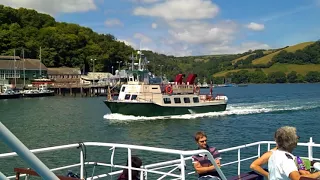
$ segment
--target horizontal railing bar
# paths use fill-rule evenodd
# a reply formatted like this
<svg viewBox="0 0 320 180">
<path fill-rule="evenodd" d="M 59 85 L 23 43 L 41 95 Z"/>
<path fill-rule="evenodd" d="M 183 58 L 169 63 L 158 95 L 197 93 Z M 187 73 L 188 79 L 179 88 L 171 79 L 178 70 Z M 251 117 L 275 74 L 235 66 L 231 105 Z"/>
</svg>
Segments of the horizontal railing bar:
<svg viewBox="0 0 320 180">
<path fill-rule="evenodd" d="M 52 171 L 54 171 L 52 172 L 65 169 L 73 167 L 76 167 L 82 165 L 79 163 L 77 164 L 76 164 L 65 166 L 52 169 L 49 170 Z M 14 174 L 13 176 L 9 176 L 8 179 L 12 179 L 16 178 L 16 177 Z M 20 174 L 20 177 L 22 177 L 26 176 L 26 174 Z"/>
<path fill-rule="evenodd" d="M 152 164 L 146 165 L 145 168 L 151 168 L 159 166 L 167 165 L 171 164 L 180 163 L 181 161 L 181 159 L 175 159 L 177 160 L 166 161 Z M 184 158 L 185 162 L 187 160 L 191 160 L 192 158 L 191 156 L 189 157 Z"/>
<path fill-rule="evenodd" d="M 146 151 L 150 151 L 162 153 L 166 153 L 187 156 L 191 156 L 184 158 L 185 161 L 192 159 L 191 155 L 198 154 L 202 153 L 209 154 L 206 150 L 195 150 L 185 151 L 161 148 L 142 146 L 131 145 L 121 144 L 106 143 L 94 142 L 84 142 L 83 144 L 87 146 L 97 146 L 108 147 L 123 148 L 139 150 Z M 153 169 L 137 169 L 133 168 L 131 169 L 160 174 L 165 174 L 167 173 L 154 171 L 155 170 L 161 169 L 178 165 L 177 163 L 181 162 L 181 159 L 174 160 L 157 163 L 146 165 L 145 168 L 155 168 Z M 31 152 L 36 153 L 48 152 L 58 150 L 66 149 L 70 149 L 75 147 L 79 147 L 79 143 L 75 143 L 73 144 L 65 145 L 42 148 L 31 150 Z M 260 141 L 256 142 L 247 144 L 219 150 L 220 153 L 225 152 L 241 149 L 254 146 L 267 144 L 265 145 L 272 144 L 274 145 L 277 144 L 273 141 Z M 320 147 L 320 145 L 313 142 L 308 142 L 306 143 L 298 143 L 298 146 L 313 147 Z M 14 151 L 10 153 L 6 153 L 0 154 L 0 159 L 3 158 L 18 156 Z M 72 165 L 65 166 L 53 169 L 50 171 L 55 171 L 65 169 L 72 167 L 76 167 L 81 165 L 80 163 Z M 124 168 L 128 169 L 128 167 L 108 164 L 102 163 L 97 163 L 98 165 L 105 166 Z M 239 161 L 230 162 L 220 165 L 225 166 L 236 163 Z M 240 161 L 244 161 L 252 159 L 259 156 L 253 156 L 248 158 L 240 160 Z M 95 164 L 95 162 L 85 163 L 88 164 Z M 315 160 L 320 160 L 319 158 L 312 158 Z M 16 177 L 14 176 L 10 176 L 9 179 Z M 179 178 L 181 177 L 177 175 L 173 175 Z M 194 174 L 194 171 L 190 173 Z M 112 172 L 118 175 L 118 173 Z M 307 156 L 303 158 L 308 158 Z M 122 172 L 121 170 L 118 172 Z M 23 174 L 20 175 L 23 176 Z"/>
<path fill-rule="evenodd" d="M 68 149 L 76 147 L 79 147 L 79 144 L 70 144 L 68 145 L 54 146 L 52 147 L 42 148 L 30 150 L 33 153 L 48 152 L 58 150 L 64 149 Z M 10 152 L 12 153 L 6 153 L 0 154 L 0 158 L 11 157 L 17 156 L 18 155 L 14 152 Z"/>
</svg>

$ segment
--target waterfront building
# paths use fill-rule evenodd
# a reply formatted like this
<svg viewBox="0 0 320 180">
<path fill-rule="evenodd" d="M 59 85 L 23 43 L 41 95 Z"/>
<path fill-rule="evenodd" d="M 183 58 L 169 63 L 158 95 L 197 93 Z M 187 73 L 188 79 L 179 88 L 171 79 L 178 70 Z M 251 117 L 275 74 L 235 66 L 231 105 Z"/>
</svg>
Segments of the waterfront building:
<svg viewBox="0 0 320 180">
<path fill-rule="evenodd" d="M 47 77 L 47 67 L 38 59 L 22 59 L 21 57 L 17 56 L 0 56 L 0 76 L 1 82 L 7 82 L 10 84 L 20 84 L 29 83 L 34 79 L 43 77 Z"/>
</svg>

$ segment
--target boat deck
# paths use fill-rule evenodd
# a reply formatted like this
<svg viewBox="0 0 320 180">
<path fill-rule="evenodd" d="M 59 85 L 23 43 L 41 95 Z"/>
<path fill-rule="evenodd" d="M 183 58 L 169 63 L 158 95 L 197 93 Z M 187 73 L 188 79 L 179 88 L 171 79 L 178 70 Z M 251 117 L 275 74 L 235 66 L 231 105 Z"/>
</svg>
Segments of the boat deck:
<svg viewBox="0 0 320 180">
<path fill-rule="evenodd" d="M 248 172 L 249 168 L 245 162 L 250 163 L 256 158 L 268 150 L 270 150 L 272 145 L 276 143 L 272 141 L 261 141 L 220 150 L 223 158 L 221 168 L 218 168 L 211 154 L 205 150 L 193 150 L 187 151 L 161 148 L 132 145 L 97 142 L 86 142 L 30 150 L 35 154 L 46 153 L 54 151 L 70 150 L 79 154 L 79 160 L 75 163 L 51 169 L 52 172 L 64 170 L 66 171 L 71 168 L 77 168 L 81 179 L 96 179 L 110 177 L 116 178 L 121 174 L 123 169 L 130 169 L 140 171 L 140 178 L 145 180 L 148 179 L 179 179 L 184 180 L 196 177 L 196 176 L 191 163 L 191 156 L 202 153 L 206 154 L 216 167 L 217 170 L 223 180 L 250 179 L 256 179 L 260 177 L 253 172 Z M 156 160 L 164 159 L 162 161 L 150 163 L 151 164 L 144 163 L 139 169 L 131 166 L 131 156 L 139 151 L 144 153 L 138 153 L 143 155 L 139 156 L 141 159 L 145 160 L 149 158 L 151 153 L 160 154 Z M 320 161 L 320 157 L 314 157 L 313 149 L 320 147 L 320 145 L 313 142 L 312 137 L 308 143 L 298 143 L 298 147 L 307 149 L 307 153 L 306 156 L 301 156 L 313 162 L 316 161 Z M 106 152 L 100 155 L 106 159 L 106 154 L 110 155 L 108 161 L 87 161 L 86 157 L 87 153 L 86 149 L 90 147 L 99 149 L 99 152 Z M 15 152 L 0 154 L 0 159 L 8 158 L 16 156 L 18 155 Z M 118 156 L 115 156 L 121 151 L 121 157 L 128 160 L 129 164 L 127 167 L 123 162 L 117 160 Z M 15 169 L 16 173 L 21 177 L 25 176 L 25 169 Z M 104 168 L 103 173 L 95 173 L 94 170 L 98 166 Z M 228 175 L 228 170 L 232 169 L 231 166 L 237 170 L 236 174 Z M 254 148 L 254 153 L 248 153 L 248 148 Z M 7 178 L 15 179 L 17 175 L 13 175 Z M 91 171 L 86 172 L 89 166 Z M 267 147 L 263 151 L 262 147 Z M 35 175 L 33 170 L 31 174 Z M 170 160 L 165 159 L 170 157 Z M 129 170 L 129 177 L 131 173 Z"/>
</svg>

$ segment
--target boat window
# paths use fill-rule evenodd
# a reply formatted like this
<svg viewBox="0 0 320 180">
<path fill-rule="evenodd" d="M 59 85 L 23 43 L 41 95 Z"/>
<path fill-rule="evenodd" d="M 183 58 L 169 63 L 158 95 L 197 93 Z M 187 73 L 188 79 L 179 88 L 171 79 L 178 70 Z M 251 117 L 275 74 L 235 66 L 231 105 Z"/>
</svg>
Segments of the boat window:
<svg viewBox="0 0 320 180">
<path fill-rule="evenodd" d="M 131 98 L 131 100 L 136 100 L 137 96 L 138 95 L 132 95 Z"/>
<path fill-rule="evenodd" d="M 152 87 L 152 89 L 158 89 L 158 87 Z"/>
<path fill-rule="evenodd" d="M 174 98 L 174 102 L 177 103 L 181 103 L 181 99 L 179 98 Z"/>
<path fill-rule="evenodd" d="M 125 86 L 123 86 L 121 90 L 121 92 L 124 92 L 125 90 Z"/>
<path fill-rule="evenodd" d="M 199 103 L 199 98 L 197 97 L 193 97 L 193 102 L 195 103 Z"/>
<path fill-rule="evenodd" d="M 131 95 L 130 94 L 126 94 L 125 96 L 125 100 L 129 100 Z"/>
<path fill-rule="evenodd" d="M 163 98 L 164 105 L 165 104 L 171 104 L 171 99 L 169 98 Z"/>
<path fill-rule="evenodd" d="M 188 97 L 184 97 L 184 103 L 190 103 L 190 98 Z"/>
</svg>

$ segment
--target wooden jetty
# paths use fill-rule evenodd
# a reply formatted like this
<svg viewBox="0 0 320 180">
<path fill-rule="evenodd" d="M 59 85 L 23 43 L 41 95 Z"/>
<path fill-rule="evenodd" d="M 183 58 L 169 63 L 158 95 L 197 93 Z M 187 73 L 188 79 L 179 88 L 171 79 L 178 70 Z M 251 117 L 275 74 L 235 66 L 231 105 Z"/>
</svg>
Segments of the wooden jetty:
<svg viewBox="0 0 320 180">
<path fill-rule="evenodd" d="M 84 97 L 103 96 L 107 96 L 108 90 L 108 85 L 91 84 L 71 83 L 55 83 L 48 87 L 48 89 L 54 90 L 54 91 L 56 95 L 67 96 L 79 96 Z M 118 93 L 114 93 L 115 96 Z"/>
</svg>

